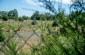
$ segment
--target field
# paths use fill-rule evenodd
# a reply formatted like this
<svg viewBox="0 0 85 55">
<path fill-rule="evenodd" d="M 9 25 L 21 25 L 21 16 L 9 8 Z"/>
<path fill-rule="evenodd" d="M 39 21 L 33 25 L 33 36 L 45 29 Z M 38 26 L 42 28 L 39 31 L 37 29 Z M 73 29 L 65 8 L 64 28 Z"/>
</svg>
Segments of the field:
<svg viewBox="0 0 85 55">
<path fill-rule="evenodd" d="M 0 48 L 2 52 L 0 52 L 0 54 L 6 53 L 6 54 L 7 55 L 7 53 L 9 54 L 10 53 L 6 52 L 5 51 L 9 50 L 9 52 L 13 50 L 10 48 L 12 48 L 17 51 L 17 52 L 21 54 L 20 51 L 26 53 L 30 54 L 28 55 L 34 55 L 32 54 L 37 55 L 40 53 L 42 55 L 43 51 L 45 54 L 43 55 L 48 54 L 50 54 L 55 53 L 61 55 L 62 55 L 62 53 L 66 54 L 68 55 L 69 53 L 66 51 L 69 49 L 70 49 L 69 52 L 73 52 L 74 53 L 70 53 L 71 54 L 75 53 L 76 55 L 75 50 L 76 49 L 74 49 L 76 45 L 76 43 L 74 41 L 76 37 L 75 38 L 76 34 L 77 33 L 74 33 L 70 34 L 72 32 L 69 30 L 68 29 L 69 33 L 69 34 L 63 35 L 62 32 L 60 35 L 59 28 L 61 27 L 52 27 L 52 25 L 53 21 L 44 21 L 38 20 L 37 19 L 36 24 L 32 24 L 33 20 L 29 20 L 19 21 L 12 20 L 4 21 L 0 20 L 0 25 L 2 25 L 2 27 L 3 33 L 6 39 L 4 42 L 0 42 Z M 82 36 L 78 41 L 78 45 L 81 45 L 84 41 L 84 39 L 82 39 Z M 82 46 L 78 46 L 80 50 L 80 48 Z M 9 43 L 9 40 L 12 40 L 13 42 L 10 41 Z M 14 50 L 12 53 L 15 54 Z M 8 45 L 5 43 L 8 42 Z M 68 37 L 65 36 L 69 35 L 68 36 Z M 73 45 L 74 43 L 74 47 Z M 26 55 L 25 53 L 24 55 Z"/>
<path fill-rule="evenodd" d="M 68 0 L 67 2 L 63 0 L 58 1 L 54 0 L 26 0 L 22 1 L 20 0 L 15 2 L 15 0 L 9 1 L 4 1 L 1 0 L 0 3 L 0 35 L 0 55 L 85 55 L 85 0 L 74 0 L 70 1 Z"/>
<path fill-rule="evenodd" d="M 41 42 L 41 29 L 43 28 L 47 25 L 52 25 L 52 22 L 54 21 L 35 21 L 38 23 L 36 25 L 32 25 L 32 20 L 30 20 L 18 21 L 12 20 L 4 21 L 0 20 L 0 24 L 1 24 L 3 28 L 2 27 L 3 31 L 3 32 L 5 36 L 5 37 L 9 38 L 11 35 L 12 38 L 9 39 L 11 39 L 15 41 L 18 45 L 17 46 L 18 50 L 22 50 L 21 49 L 25 52 L 29 51 L 29 49 L 30 51 L 32 47 L 35 46 L 39 45 Z M 15 35 L 14 32 L 16 31 L 17 31 Z M 18 29 L 19 27 L 19 31 Z M 41 27 L 41 25 L 42 25 L 42 26 Z M 45 33 L 46 33 L 46 32 L 45 31 Z M 44 34 L 44 33 L 43 32 L 43 34 Z"/>
</svg>

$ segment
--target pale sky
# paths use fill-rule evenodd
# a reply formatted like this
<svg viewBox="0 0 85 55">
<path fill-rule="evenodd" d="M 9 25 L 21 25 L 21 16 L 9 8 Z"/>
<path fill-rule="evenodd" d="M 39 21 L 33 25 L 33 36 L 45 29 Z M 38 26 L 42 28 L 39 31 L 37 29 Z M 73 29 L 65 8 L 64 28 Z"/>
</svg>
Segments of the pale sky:
<svg viewBox="0 0 85 55">
<path fill-rule="evenodd" d="M 44 5 L 40 2 L 38 2 L 38 0 L 22 0 L 25 2 L 31 5 Z M 67 4 L 71 4 L 72 3 L 71 0 L 52 0 L 52 1 L 61 2 L 62 1 L 62 3 Z"/>
<path fill-rule="evenodd" d="M 49 11 L 42 7 L 39 6 L 44 4 L 40 2 L 37 1 L 39 0 L 0 0 L 0 11 L 9 11 L 15 9 L 17 9 L 19 14 L 19 16 L 26 15 L 26 16 L 30 16 L 36 11 L 31 11 L 34 10 L 41 11 L 41 13 L 44 12 L 49 12 Z M 70 3 L 71 5 L 70 0 L 62 0 L 62 4 L 64 5 L 62 5 L 65 9 L 67 13 L 69 13 L 69 9 L 68 6 Z M 57 5 L 59 1 L 60 3 L 60 0 L 53 0 L 51 1 L 56 1 L 56 3 Z M 58 6 L 59 5 L 54 6 L 57 8 Z M 25 8 L 27 9 L 22 9 Z M 33 10 L 30 10 L 31 9 Z"/>
<path fill-rule="evenodd" d="M 71 0 L 55 0 L 59 2 L 62 1 L 62 3 L 67 4 L 71 4 L 72 3 Z"/>
</svg>

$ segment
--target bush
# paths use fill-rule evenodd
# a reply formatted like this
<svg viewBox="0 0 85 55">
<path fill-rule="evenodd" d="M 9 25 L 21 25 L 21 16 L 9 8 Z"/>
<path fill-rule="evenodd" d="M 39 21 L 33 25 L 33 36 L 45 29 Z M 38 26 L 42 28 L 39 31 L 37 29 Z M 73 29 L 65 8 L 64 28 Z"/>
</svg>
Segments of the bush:
<svg viewBox="0 0 85 55">
<path fill-rule="evenodd" d="M 38 24 L 34 21 L 31 21 L 33 22 L 30 24 L 35 25 Z"/>
<path fill-rule="evenodd" d="M 27 16 L 22 16 L 23 19 L 26 20 L 30 17 Z"/>
<path fill-rule="evenodd" d="M 7 21 L 9 19 L 5 16 L 4 16 L 1 18 L 5 21 Z"/>
<path fill-rule="evenodd" d="M 5 38 L 2 32 L 1 25 L 0 26 L 0 42 L 3 42 Z"/>
<path fill-rule="evenodd" d="M 52 27 L 54 27 L 58 26 L 58 24 L 55 20 L 52 25 Z"/>
<path fill-rule="evenodd" d="M 23 19 L 24 18 L 20 17 L 19 16 L 18 21 L 23 21 Z"/>
</svg>

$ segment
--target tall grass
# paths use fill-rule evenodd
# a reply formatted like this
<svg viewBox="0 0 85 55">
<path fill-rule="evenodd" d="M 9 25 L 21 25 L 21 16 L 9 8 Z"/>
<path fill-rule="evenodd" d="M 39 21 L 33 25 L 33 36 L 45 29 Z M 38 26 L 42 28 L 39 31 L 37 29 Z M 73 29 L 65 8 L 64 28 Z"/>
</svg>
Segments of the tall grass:
<svg viewBox="0 0 85 55">
<path fill-rule="evenodd" d="M 85 40 L 81 34 L 79 38 L 78 38 L 77 34 L 78 35 L 77 31 L 73 32 L 72 28 L 71 30 L 70 27 L 70 26 L 64 30 L 66 30 L 65 34 L 64 31 L 63 32 L 60 26 L 56 27 L 52 27 L 52 26 L 53 25 L 48 22 L 44 22 L 44 23 L 41 21 L 40 21 L 42 25 L 36 25 L 39 30 L 40 28 L 41 32 L 41 37 L 42 43 L 38 46 L 34 46 L 31 51 L 31 53 L 28 52 L 26 53 L 22 50 L 17 51 L 17 46 L 18 44 L 16 42 L 9 38 L 8 39 L 5 44 L 7 45 L 3 48 L 5 48 L 4 53 L 6 55 L 84 55 L 85 54 L 84 50 L 85 52 L 84 46 L 85 48 Z"/>
</svg>

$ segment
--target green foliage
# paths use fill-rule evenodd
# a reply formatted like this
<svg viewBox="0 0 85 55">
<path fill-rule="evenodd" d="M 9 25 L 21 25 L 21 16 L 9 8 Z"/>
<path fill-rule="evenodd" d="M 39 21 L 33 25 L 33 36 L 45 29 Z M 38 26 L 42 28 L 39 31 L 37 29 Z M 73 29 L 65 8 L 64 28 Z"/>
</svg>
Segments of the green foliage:
<svg viewBox="0 0 85 55">
<path fill-rule="evenodd" d="M 24 20 L 21 16 L 20 18 L 19 16 L 18 21 L 24 21 Z"/>
<path fill-rule="evenodd" d="M 16 20 L 18 17 L 18 11 L 15 9 L 8 12 L 6 11 L 0 11 L 0 18 L 4 20 L 5 21 L 9 20 L 7 19 L 12 19 Z"/>
<path fill-rule="evenodd" d="M 55 16 L 53 14 L 49 13 L 45 13 L 44 16 L 45 20 L 54 20 L 55 18 Z"/>
<path fill-rule="evenodd" d="M 7 16 L 3 16 L 2 18 L 5 22 L 6 20 L 7 22 L 8 18 Z"/>
<path fill-rule="evenodd" d="M 2 31 L 2 26 L 0 24 L 0 42 L 2 42 L 6 39 L 5 38 Z"/>
<path fill-rule="evenodd" d="M 35 12 L 31 17 L 32 20 L 40 20 L 39 13 L 39 11 L 35 11 Z"/>
<path fill-rule="evenodd" d="M 43 3 L 45 8 L 48 9 L 55 14 L 52 18 L 52 15 L 50 13 L 40 14 L 39 13 L 37 10 L 32 16 L 31 19 L 33 20 L 32 25 L 35 25 L 36 24 L 36 20 L 40 20 L 40 19 L 44 20 L 46 17 L 46 20 L 50 20 L 51 17 L 54 21 L 52 25 L 47 24 L 47 23 L 48 22 L 44 23 L 44 27 L 43 25 L 39 25 L 41 26 L 39 27 L 41 31 L 42 43 L 38 46 L 37 47 L 35 46 L 32 48 L 31 55 L 85 55 L 85 12 L 83 2 L 85 0 L 82 0 L 82 3 L 81 0 L 75 0 L 73 1 L 77 1 L 72 4 L 72 5 L 75 10 L 76 11 L 72 11 L 67 17 L 65 14 L 63 10 L 59 11 L 60 12 L 56 14 L 56 11 L 53 4 L 51 0 L 38 0 Z M 22 51 L 18 54 L 17 50 L 16 48 L 17 44 L 10 40 L 11 41 L 7 41 L 7 45 L 8 49 L 7 47 L 5 54 L 8 55 L 27 55 Z M 0 31 L 1 32 L 0 35 L 0 41 L 1 41 L 5 40 L 3 38 L 2 31 Z M 22 21 L 23 18 L 27 19 L 25 18 L 27 17 L 19 17 L 19 21 Z M 10 13 L 17 17 L 17 15 L 15 15 L 11 12 L 8 13 Z M 54 26 L 55 26 L 58 25 L 56 29 L 56 27 L 51 27 Z M 14 13 L 16 13 L 15 11 Z"/>
<path fill-rule="evenodd" d="M 8 19 L 8 12 L 4 11 L 0 11 L 0 17 L 5 21 L 9 20 Z"/>
<path fill-rule="evenodd" d="M 58 26 L 58 24 L 55 20 L 52 25 L 52 27 L 54 27 Z"/>
<path fill-rule="evenodd" d="M 16 43 L 9 39 L 7 42 L 7 47 L 5 53 L 5 55 L 17 55 L 17 52 L 16 47 L 17 47 Z"/>
<path fill-rule="evenodd" d="M 42 14 L 40 14 L 37 10 L 31 17 L 32 20 L 54 20 L 55 18 L 56 17 L 52 14 L 47 12 Z"/>
<path fill-rule="evenodd" d="M 28 55 L 28 53 L 23 53 L 25 52 L 20 49 L 19 52 L 17 46 L 19 45 L 13 40 L 9 38 L 6 40 L 6 47 L 4 47 L 5 49 L 4 50 L 4 54 L 7 55 Z"/>
<path fill-rule="evenodd" d="M 85 49 L 84 51 L 85 41 L 85 34 L 84 36 L 85 32 L 85 28 L 83 27 L 85 27 L 85 23 L 83 22 L 85 17 L 84 18 L 83 12 L 80 12 L 80 10 L 78 10 L 72 13 L 71 14 L 69 17 L 65 17 L 64 12 L 62 12 L 62 11 L 57 14 L 57 21 L 59 24 L 58 28 L 59 28 L 57 31 L 53 32 L 48 28 L 46 27 L 49 31 L 46 33 L 49 33 L 45 35 L 47 36 L 44 36 L 43 43 L 38 47 L 33 48 L 33 53 L 32 51 L 33 55 L 85 55 Z M 44 4 L 45 7 L 46 5 L 45 9 L 46 8 L 53 12 L 53 14 L 55 10 L 52 10 L 53 5 L 51 1 L 52 0 L 38 0 Z M 83 8 L 84 4 L 83 6 L 82 4 L 84 3 L 80 3 Z M 80 6 L 76 7 L 76 8 L 80 8 L 78 7 Z M 80 2 L 76 3 L 78 4 L 80 4 L 78 3 Z M 79 0 L 75 0 L 77 1 Z M 79 1 L 82 2 L 80 0 Z M 53 34 L 54 33 L 56 34 Z"/>
<path fill-rule="evenodd" d="M 36 21 L 32 21 L 31 25 L 36 25 L 38 23 Z"/>
<path fill-rule="evenodd" d="M 31 19 L 27 16 L 23 16 L 21 17 L 25 20 Z"/>
<path fill-rule="evenodd" d="M 12 10 L 8 12 L 8 16 L 10 19 L 14 19 L 18 18 L 18 13 L 16 9 L 15 9 L 13 10 Z"/>
</svg>

